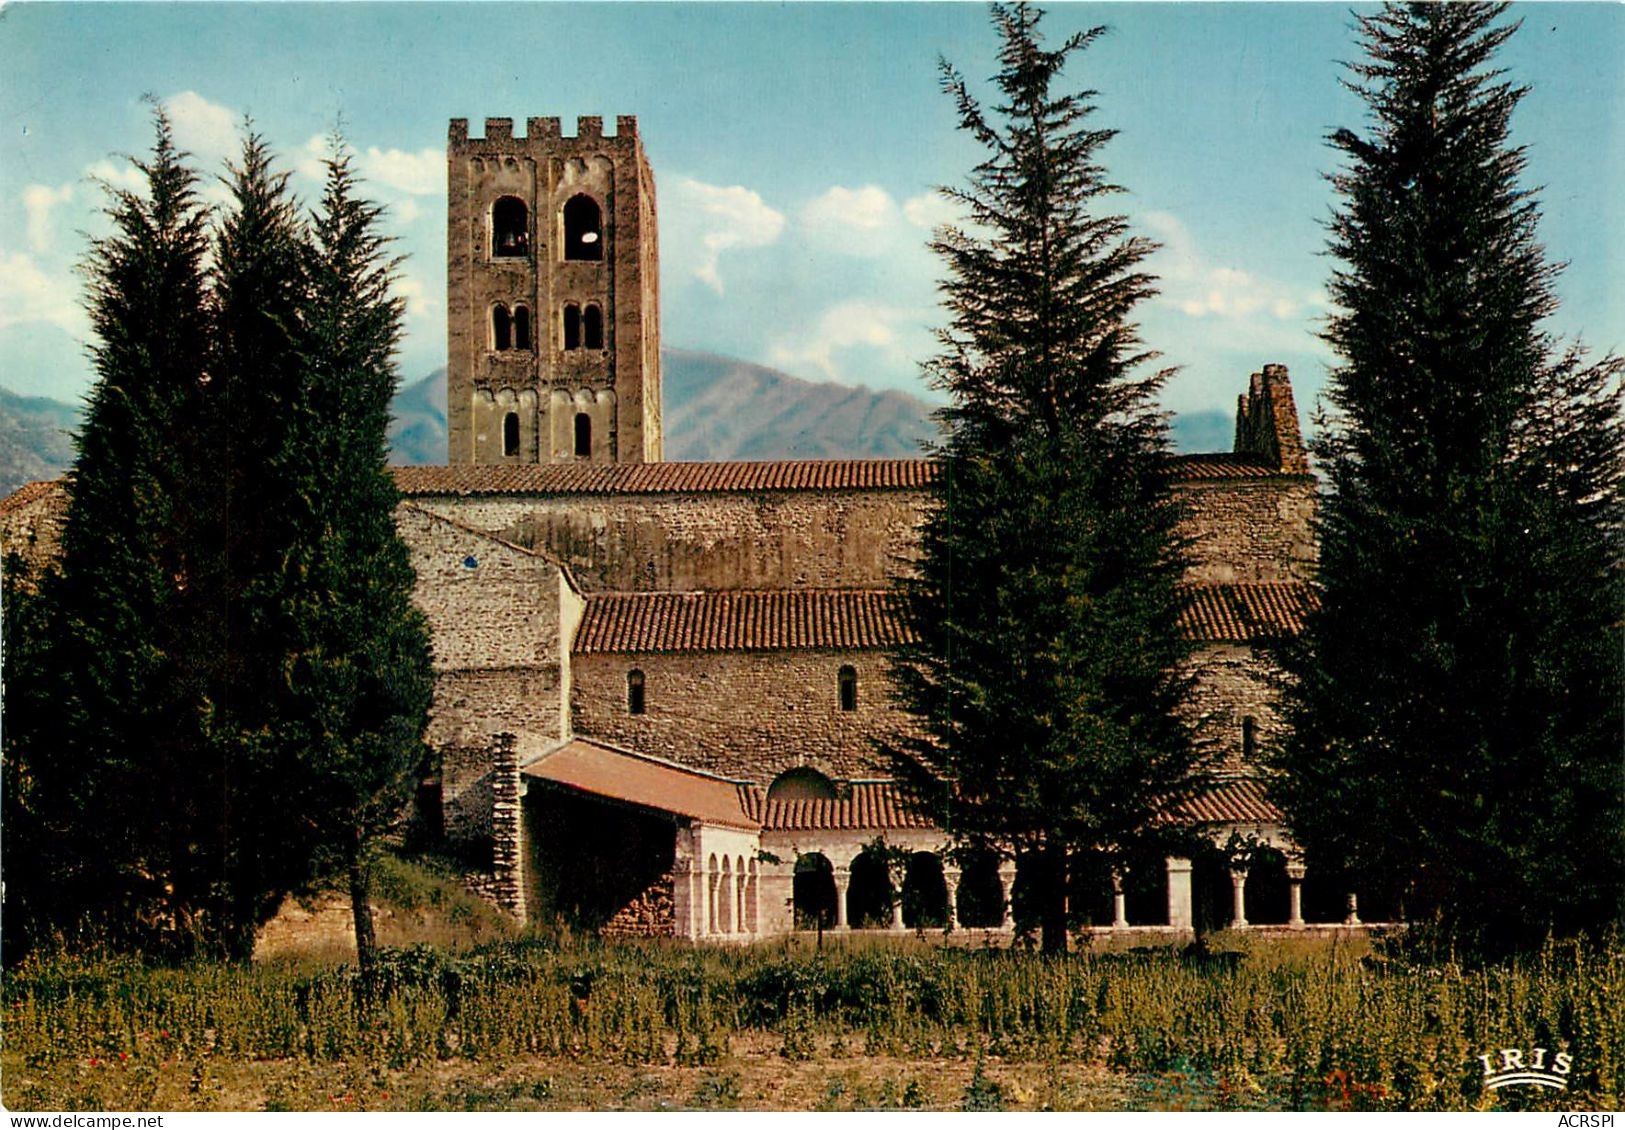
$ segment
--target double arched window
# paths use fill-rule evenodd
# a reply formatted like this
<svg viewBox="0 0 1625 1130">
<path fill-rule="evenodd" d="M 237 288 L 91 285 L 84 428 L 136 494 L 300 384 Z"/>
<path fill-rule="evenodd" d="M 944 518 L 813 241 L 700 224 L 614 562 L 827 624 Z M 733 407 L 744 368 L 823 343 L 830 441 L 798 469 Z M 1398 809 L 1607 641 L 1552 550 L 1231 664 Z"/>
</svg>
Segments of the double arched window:
<svg viewBox="0 0 1625 1130">
<path fill-rule="evenodd" d="M 529 309 L 522 305 L 516 306 L 511 314 L 506 306 L 499 303 L 492 308 L 491 314 L 492 334 L 492 348 L 497 351 L 519 350 L 528 352 L 531 348 L 531 321 Z"/>
<path fill-rule="evenodd" d="M 563 309 L 563 347 L 567 352 L 583 348 L 590 350 L 600 350 L 604 348 L 603 316 L 601 308 L 597 304 L 589 303 L 584 308 L 574 303 L 567 303 Z"/>
</svg>

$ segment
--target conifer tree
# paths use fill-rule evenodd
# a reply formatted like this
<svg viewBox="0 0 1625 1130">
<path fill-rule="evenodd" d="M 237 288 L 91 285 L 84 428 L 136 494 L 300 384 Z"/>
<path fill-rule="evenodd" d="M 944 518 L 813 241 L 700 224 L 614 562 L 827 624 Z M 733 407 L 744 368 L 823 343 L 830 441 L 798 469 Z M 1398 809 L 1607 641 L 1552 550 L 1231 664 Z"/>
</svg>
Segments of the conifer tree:
<svg viewBox="0 0 1625 1130">
<path fill-rule="evenodd" d="M 1619 566 L 1620 360 L 1588 364 L 1578 349 L 1559 352 L 1539 326 L 1554 307 L 1552 267 L 1536 239 L 1537 202 L 1519 183 L 1526 157 L 1509 139 L 1510 117 L 1526 90 L 1508 82 L 1493 60 L 1516 27 L 1501 21 L 1505 5 L 1405 4 L 1358 19 L 1366 58 L 1352 65 L 1352 85 L 1369 107 L 1366 132 L 1339 128 L 1329 139 L 1348 161 L 1331 179 L 1341 199 L 1331 227 L 1336 311 L 1325 337 L 1339 355 L 1328 393 L 1334 411 L 1318 449 L 1330 487 L 1320 518 L 1322 606 L 1288 660 L 1290 739 L 1278 758 L 1287 775 L 1280 796 L 1312 869 L 1347 872 L 1355 886 L 1389 895 L 1412 917 L 1442 916 L 1464 939 L 1495 947 L 1617 918 L 1625 876 L 1621 846 Z"/>
<path fill-rule="evenodd" d="M 901 705 L 918 721 L 915 735 L 885 750 L 903 786 L 960 842 L 1018 857 L 1027 904 L 1037 907 L 1045 950 L 1065 949 L 1067 873 L 1084 855 L 1120 867 L 1157 832 L 1156 812 L 1193 779 L 1194 753 L 1175 709 L 1182 685 L 1174 673 L 1187 652 L 1177 627 L 1181 554 L 1175 530 L 1178 515 L 1166 477 L 1166 423 L 1154 403 L 1167 372 L 1142 372 L 1151 359 L 1130 319 L 1134 305 L 1154 292 L 1141 266 L 1154 245 L 1130 234 L 1126 220 L 1103 206 L 1117 188 L 1106 179 L 1099 153 L 1115 132 L 1091 125 L 1093 92 L 1059 93 L 1054 89 L 1068 60 L 1105 34 L 1095 27 L 1048 51 L 1038 31 L 1042 12 L 1021 4 L 992 10 L 1001 38 L 998 106 L 985 112 L 956 70 L 942 63 L 943 87 L 957 103 L 961 126 L 988 151 L 963 188 L 942 190 L 968 212 L 969 225 L 941 229 L 932 245 L 948 269 L 942 287 L 951 318 L 928 374 L 949 396 L 934 504 L 926 513 L 918 568 L 899 582 L 914 643 L 896 653 L 892 672 Z"/>
<path fill-rule="evenodd" d="M 381 209 L 358 198 L 348 157 L 336 137 L 308 252 L 307 363 L 297 419 L 311 425 L 291 438 L 289 457 L 297 490 L 289 501 L 288 566 L 280 573 L 286 644 L 280 741 L 297 751 L 299 784 L 293 804 L 318 848 L 313 877 L 335 868 L 348 877 L 361 971 L 371 973 L 375 946 L 370 911 L 368 849 L 400 816 L 423 758 L 422 734 L 432 690 L 427 624 L 411 602 L 415 577 L 393 519 L 398 495 L 387 465 L 388 410 L 399 380 L 395 364 L 402 309 L 391 291 L 396 265 L 378 228 Z"/>
<path fill-rule="evenodd" d="M 7 770 L 27 783 L 28 819 L 7 826 L 8 912 L 25 904 L 40 916 L 31 923 L 7 921 L 8 937 L 24 925 L 69 929 L 90 919 L 112 940 L 169 946 L 199 937 L 195 912 L 215 875 L 207 844 L 194 834 L 217 818 L 218 778 L 211 772 L 206 695 L 210 649 L 201 634 L 197 604 L 207 567 L 198 538 L 198 435 L 209 328 L 205 298 L 206 212 L 161 108 L 151 158 L 133 162 L 145 178 L 145 193 L 109 188 L 112 234 L 94 244 L 86 266 L 96 375 L 68 484 L 72 502 L 62 534 L 59 571 L 48 574 L 25 619 L 7 624 L 29 638 L 9 637 L 6 736 Z"/>
</svg>

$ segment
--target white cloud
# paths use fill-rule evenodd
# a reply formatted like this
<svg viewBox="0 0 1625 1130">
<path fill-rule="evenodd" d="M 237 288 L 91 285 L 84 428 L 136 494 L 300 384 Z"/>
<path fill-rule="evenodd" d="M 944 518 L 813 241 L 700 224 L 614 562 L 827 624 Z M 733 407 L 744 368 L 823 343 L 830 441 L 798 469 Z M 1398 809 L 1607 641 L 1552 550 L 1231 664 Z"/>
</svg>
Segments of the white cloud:
<svg viewBox="0 0 1625 1130">
<path fill-rule="evenodd" d="M 817 242 L 844 254 L 875 258 L 890 252 L 893 234 L 899 225 L 899 211 L 886 190 L 874 185 L 855 188 L 834 186 L 802 207 L 800 217 L 803 229 Z"/>
<path fill-rule="evenodd" d="M 719 294 L 724 290 L 719 268 L 721 255 L 726 251 L 765 247 L 777 241 L 786 225 L 783 214 L 767 205 L 759 194 L 742 186 L 717 186 L 684 177 L 674 181 L 673 206 L 669 205 L 664 215 L 673 221 L 674 245 L 694 258 L 688 269 Z"/>
<path fill-rule="evenodd" d="M 398 296 L 406 300 L 406 314 L 407 318 L 428 319 L 436 317 L 440 311 L 441 305 L 435 294 L 421 278 L 411 274 L 402 274 L 396 281 L 395 290 Z"/>
<path fill-rule="evenodd" d="M 177 145 L 190 153 L 199 164 L 203 165 L 236 155 L 240 147 L 239 116 L 226 107 L 209 101 L 195 91 L 187 90 L 165 99 L 165 106 L 171 121 Z"/>
<path fill-rule="evenodd" d="M 141 171 L 128 161 L 117 161 L 104 159 L 85 168 L 85 175 L 93 180 L 118 188 L 136 192 L 143 192 L 147 186 L 147 179 Z"/>
<path fill-rule="evenodd" d="M 1141 219 L 1163 246 L 1148 263 L 1160 280 L 1159 304 L 1170 305 L 1189 317 L 1241 321 L 1299 322 L 1325 307 L 1325 297 L 1318 288 L 1298 289 L 1232 266 L 1213 262 L 1201 253 L 1188 229 L 1177 217 L 1165 212 L 1149 212 Z"/>
<path fill-rule="evenodd" d="M 53 324 L 79 337 L 86 331 L 86 320 L 79 303 L 79 295 L 71 277 L 68 273 L 51 274 L 42 270 L 31 254 L 15 253 L 0 249 L 0 328 L 34 321 Z"/>
<path fill-rule="evenodd" d="M 358 165 L 363 175 L 368 181 L 412 195 L 435 195 L 444 193 L 446 184 L 446 159 L 443 151 L 429 148 L 410 153 L 397 149 L 381 150 L 373 146 L 358 157 Z"/>
<path fill-rule="evenodd" d="M 69 184 L 53 188 L 47 185 L 31 184 L 23 189 L 22 202 L 27 214 L 27 230 L 29 246 L 33 252 L 44 252 L 49 250 L 52 243 L 53 230 L 51 215 L 54 208 L 69 201 L 73 195 L 73 186 Z"/>
<path fill-rule="evenodd" d="M 965 219 L 964 211 L 958 203 L 945 197 L 939 192 L 932 191 L 910 198 L 904 202 L 902 210 L 906 219 L 917 227 L 932 230 L 947 223 L 963 226 Z"/>
<path fill-rule="evenodd" d="M 878 352 L 888 367 L 911 364 L 911 352 L 907 338 L 923 332 L 926 315 L 919 312 L 869 303 L 852 301 L 840 303 L 825 310 L 815 324 L 799 334 L 777 339 L 769 347 L 769 362 L 793 372 L 812 372 L 834 381 L 854 380 L 838 355 L 857 350 Z"/>
</svg>

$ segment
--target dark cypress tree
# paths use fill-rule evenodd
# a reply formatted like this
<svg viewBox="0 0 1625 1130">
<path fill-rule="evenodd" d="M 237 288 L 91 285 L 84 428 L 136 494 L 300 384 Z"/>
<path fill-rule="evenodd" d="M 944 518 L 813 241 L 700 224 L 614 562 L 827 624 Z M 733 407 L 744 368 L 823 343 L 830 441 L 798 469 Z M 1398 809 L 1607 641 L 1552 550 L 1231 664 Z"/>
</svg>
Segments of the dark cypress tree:
<svg viewBox="0 0 1625 1130">
<path fill-rule="evenodd" d="M 206 686 L 209 651 L 199 636 L 199 579 L 207 570 L 198 542 L 197 453 L 190 441 L 198 433 L 209 331 L 205 300 L 206 214 L 162 110 L 156 111 L 153 155 L 135 163 L 146 179 L 146 193 L 109 189 L 113 233 L 93 246 L 86 266 L 96 374 L 68 483 L 72 503 L 62 532 L 60 570 L 45 577 L 38 603 L 7 627 L 28 638 L 9 637 L 6 731 L 8 768 L 27 782 L 28 819 L 7 828 L 7 861 L 29 860 L 28 871 L 8 867 L 8 913 L 23 902 L 41 914 L 33 925 L 68 929 L 90 920 L 109 939 L 159 948 L 186 947 L 207 932 L 196 913 L 215 870 L 206 845 L 194 833 L 216 815 Z"/>
<path fill-rule="evenodd" d="M 1367 58 L 1349 68 L 1370 112 L 1366 133 L 1340 128 L 1329 139 L 1348 161 L 1331 179 L 1342 199 L 1331 225 L 1336 313 L 1325 336 L 1340 356 L 1328 392 L 1334 411 L 1318 450 L 1330 487 L 1321 518 L 1322 608 L 1287 661 L 1292 737 L 1278 758 L 1288 777 L 1280 795 L 1312 868 L 1346 872 L 1359 888 L 1388 895 L 1414 918 L 1439 914 L 1464 937 L 1493 948 L 1616 918 L 1622 883 L 1618 559 L 1610 538 L 1619 531 L 1619 360 L 1589 366 L 1576 350 L 1560 354 L 1539 326 L 1554 307 L 1551 266 L 1536 239 L 1537 202 L 1519 183 L 1526 158 L 1509 140 L 1509 119 L 1524 93 L 1493 66 L 1495 54 L 1516 28 L 1501 21 L 1505 5 L 1409 4 L 1358 19 Z"/>
<path fill-rule="evenodd" d="M 959 841 L 1019 858 L 1026 905 L 1037 908 L 1045 950 L 1065 949 L 1067 874 L 1084 859 L 1121 867 L 1157 833 L 1156 812 L 1193 779 L 1195 754 L 1176 710 L 1182 683 L 1173 673 L 1187 653 L 1177 626 L 1181 561 L 1175 506 L 1166 477 L 1166 422 L 1154 403 L 1167 372 L 1141 372 L 1151 360 L 1130 320 L 1134 305 L 1154 292 L 1141 266 L 1154 245 L 1130 234 L 1125 218 L 1102 207 L 1115 188 L 1098 162 L 1114 131 L 1091 127 L 1092 94 L 1052 90 L 1069 58 L 1105 34 L 1097 27 L 1047 51 L 1039 34 L 1040 11 L 1020 5 L 992 8 L 1003 41 L 996 84 L 1004 100 L 989 114 L 946 62 L 941 71 L 964 128 L 989 151 L 964 188 L 943 191 L 967 210 L 973 226 L 944 228 L 931 245 L 948 266 L 943 290 L 951 318 L 928 374 L 949 396 L 934 504 L 924 520 L 920 562 L 899 584 L 916 644 L 898 651 L 892 669 L 901 704 L 918 722 L 916 735 L 885 751 L 904 785 Z"/>
<path fill-rule="evenodd" d="M 336 140 L 320 208 L 314 220 L 307 272 L 308 364 L 298 420 L 311 425 L 291 443 L 290 461 L 299 465 L 286 545 L 292 567 L 282 570 L 280 594 L 288 637 L 280 740 L 298 752 L 298 808 L 319 848 L 314 875 L 335 864 L 349 880 L 361 970 L 370 974 L 375 950 L 370 912 L 368 847 L 401 816 L 424 756 L 422 737 L 432 690 L 427 624 L 411 601 L 415 577 L 393 519 L 398 495 L 386 462 L 389 407 L 398 383 L 395 361 L 402 305 L 391 293 L 395 264 L 378 229 L 381 210 L 357 197 L 348 157 Z"/>
</svg>

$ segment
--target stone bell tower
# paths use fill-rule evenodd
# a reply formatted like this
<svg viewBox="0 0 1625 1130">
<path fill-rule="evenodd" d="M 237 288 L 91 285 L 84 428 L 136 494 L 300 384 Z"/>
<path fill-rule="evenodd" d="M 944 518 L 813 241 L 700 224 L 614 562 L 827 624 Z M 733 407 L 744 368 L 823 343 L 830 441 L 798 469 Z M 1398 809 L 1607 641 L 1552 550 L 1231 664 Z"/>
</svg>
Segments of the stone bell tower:
<svg viewBox="0 0 1625 1130">
<path fill-rule="evenodd" d="M 579 117 L 574 138 L 562 136 L 559 118 L 529 118 L 524 137 L 515 137 L 511 118 L 486 118 L 483 138 L 470 138 L 466 119 L 451 119 L 448 146 L 448 443 L 450 464 L 639 463 L 662 459 L 657 226 L 654 178 L 640 143 L 635 118 L 620 116 L 613 137 L 605 137 L 599 117 Z"/>
</svg>

